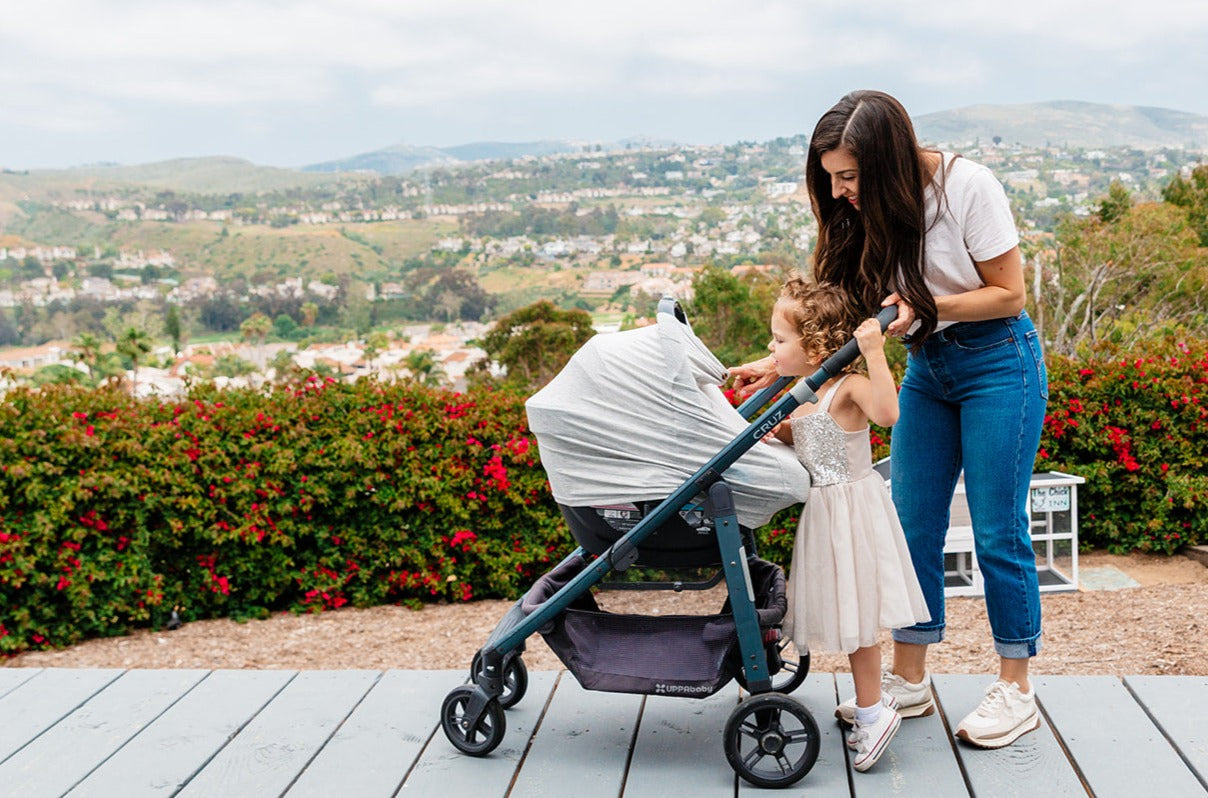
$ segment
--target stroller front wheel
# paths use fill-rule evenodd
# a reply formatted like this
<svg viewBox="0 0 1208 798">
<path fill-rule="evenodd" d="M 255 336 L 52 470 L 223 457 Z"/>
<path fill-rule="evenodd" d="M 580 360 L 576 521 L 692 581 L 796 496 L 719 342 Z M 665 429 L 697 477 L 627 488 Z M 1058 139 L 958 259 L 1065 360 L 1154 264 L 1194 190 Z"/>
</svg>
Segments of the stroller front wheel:
<svg viewBox="0 0 1208 798">
<path fill-rule="evenodd" d="M 756 787 L 774 788 L 785 787 L 795 783 L 805 776 L 813 766 L 820 752 L 820 731 L 811 713 L 795 699 L 779 693 L 764 693 L 742 702 L 731 714 L 724 731 L 724 743 L 727 760 L 738 775 Z"/>
<path fill-rule="evenodd" d="M 441 725 L 446 736 L 457 749 L 472 756 L 485 756 L 495 749 L 502 740 L 506 729 L 505 714 L 498 700 L 492 698 L 486 703 L 482 716 L 476 719 L 468 712 L 477 688 L 465 685 L 453 689 L 446 697 L 441 708 Z"/>
<path fill-rule="evenodd" d="M 498 698 L 499 704 L 505 709 L 509 709 L 519 703 L 526 693 L 528 684 L 527 668 L 520 656 L 515 656 L 506 661 L 503 673 L 503 690 Z M 471 680 L 476 682 L 482 666 L 482 655 L 480 650 L 473 656 L 470 672 Z"/>
</svg>

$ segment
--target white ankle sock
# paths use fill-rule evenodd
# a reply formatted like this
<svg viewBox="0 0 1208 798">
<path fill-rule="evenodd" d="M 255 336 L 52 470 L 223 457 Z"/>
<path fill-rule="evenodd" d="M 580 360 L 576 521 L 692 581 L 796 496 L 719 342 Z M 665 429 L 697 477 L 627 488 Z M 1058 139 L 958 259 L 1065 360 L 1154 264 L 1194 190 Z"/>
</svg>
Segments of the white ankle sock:
<svg viewBox="0 0 1208 798">
<path fill-rule="evenodd" d="M 876 722 L 879 717 L 880 713 L 884 707 L 881 702 L 878 702 L 869 707 L 861 707 L 857 706 L 855 710 L 855 722 L 860 725 L 869 725 Z"/>
</svg>

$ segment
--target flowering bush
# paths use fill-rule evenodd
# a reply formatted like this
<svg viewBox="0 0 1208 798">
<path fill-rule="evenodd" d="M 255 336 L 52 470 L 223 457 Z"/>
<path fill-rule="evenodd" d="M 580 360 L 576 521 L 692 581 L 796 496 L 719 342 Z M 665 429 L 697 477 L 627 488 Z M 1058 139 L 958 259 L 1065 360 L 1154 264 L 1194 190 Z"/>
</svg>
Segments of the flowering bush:
<svg viewBox="0 0 1208 798">
<path fill-rule="evenodd" d="M 1080 492 L 1080 540 L 1118 553 L 1136 550 L 1170 553 L 1184 545 L 1196 545 L 1208 538 L 1208 519 L 1204 513 L 1208 495 L 1208 347 L 1203 341 L 1190 344 L 1170 342 L 1160 354 L 1118 356 L 1108 349 L 1079 360 L 1049 357 L 1050 397 L 1036 470 L 1060 470 L 1087 478 Z"/>
<path fill-rule="evenodd" d="M 1160 353 L 1122 355 L 1106 348 L 1086 358 L 1047 357 L 1051 392 L 1035 471 L 1055 470 L 1073 474 L 1088 480 L 1079 490 L 1079 539 L 1084 548 L 1102 547 L 1117 554 L 1135 550 L 1170 554 L 1185 545 L 1198 545 L 1208 538 L 1208 342 L 1159 344 Z M 780 512 L 759 534 L 763 556 L 788 565 L 798 512 L 796 508 Z M 872 429 L 873 461 L 888 455 L 892 429 Z"/>
<path fill-rule="evenodd" d="M 12 391 L 0 410 L 0 653 L 61 644 L 162 623 L 175 608 L 183 618 L 262 616 L 273 610 L 313 611 L 343 606 L 516 596 L 573 547 L 551 495 L 518 396 L 487 390 L 471 396 L 401 384 L 385 385 L 366 380 L 351 386 L 313 377 L 304 382 L 265 393 L 195 388 L 185 400 L 168 403 L 132 400 L 124 392 L 57 386 Z"/>
<path fill-rule="evenodd" d="M 174 608 L 184 620 L 219 616 L 254 617 L 273 611 L 319 611 L 341 607 L 518 596 L 575 546 L 552 498 L 518 395 L 485 389 L 468 395 L 404 384 L 340 383 L 315 377 L 266 392 L 197 387 L 179 402 L 136 401 L 120 390 L 53 385 L 12 390 L 0 406 L 0 654 L 162 625 Z M 1205 540 L 1208 487 L 1208 345 L 1196 342 L 1149 357 L 1097 355 L 1081 361 L 1049 358 L 1051 393 L 1037 469 L 1066 471 L 1088 479 L 1080 492 L 1081 542 L 1120 552 L 1136 549 L 1165 552 Z M 762 557 L 788 566 L 799 512 L 796 507 L 782 511 L 756 533 Z"/>
</svg>

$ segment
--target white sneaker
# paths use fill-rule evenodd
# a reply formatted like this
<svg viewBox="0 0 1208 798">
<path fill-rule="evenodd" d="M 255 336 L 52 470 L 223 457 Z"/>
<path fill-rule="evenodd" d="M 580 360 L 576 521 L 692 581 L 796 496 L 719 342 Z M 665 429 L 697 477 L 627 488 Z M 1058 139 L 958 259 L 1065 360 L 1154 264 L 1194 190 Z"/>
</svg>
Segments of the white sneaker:
<svg viewBox="0 0 1208 798">
<path fill-rule="evenodd" d="M 976 710 L 965 717 L 958 726 L 956 736 L 973 745 L 983 748 L 1000 748 L 1010 744 L 1024 734 L 1040 727 L 1040 718 L 1033 692 L 1025 694 L 1021 692 L 1017 684 L 1000 680 L 996 681 L 986 689 L 984 698 Z"/>
<path fill-rule="evenodd" d="M 888 693 L 883 693 L 881 701 L 882 706 L 890 710 L 896 711 L 898 707 L 897 701 L 893 696 Z M 854 729 L 846 736 L 846 741 L 848 748 L 855 750 L 857 747 L 857 738 Z M 855 699 L 852 699 L 853 707 Z"/>
<path fill-rule="evenodd" d="M 930 715 L 934 713 L 935 707 L 931 689 L 931 681 L 929 673 L 925 673 L 921 683 L 912 683 L 888 671 L 883 671 L 881 679 L 882 695 L 892 697 L 896 702 L 896 709 L 903 719 Z M 835 717 L 849 725 L 854 723 L 855 711 L 855 697 L 838 705 L 835 711 Z"/>
<path fill-rule="evenodd" d="M 852 749 L 856 752 L 853 758 L 853 767 L 860 772 L 866 771 L 876 763 L 887 748 L 901 723 L 901 715 L 895 710 L 883 708 L 876 721 L 869 725 L 855 724 L 851 737 L 855 744 Z"/>
</svg>

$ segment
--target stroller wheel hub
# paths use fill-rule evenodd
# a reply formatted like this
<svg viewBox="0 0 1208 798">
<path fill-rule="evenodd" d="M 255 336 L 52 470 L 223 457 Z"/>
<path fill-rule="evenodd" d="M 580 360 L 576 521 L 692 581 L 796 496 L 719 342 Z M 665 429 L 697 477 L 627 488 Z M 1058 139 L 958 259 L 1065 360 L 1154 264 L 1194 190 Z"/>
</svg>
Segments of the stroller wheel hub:
<svg viewBox="0 0 1208 798">
<path fill-rule="evenodd" d="M 762 752 L 768 755 L 776 756 L 783 752 L 785 745 L 785 740 L 783 735 L 778 731 L 770 731 L 763 734 L 760 739 L 760 747 Z"/>
</svg>

